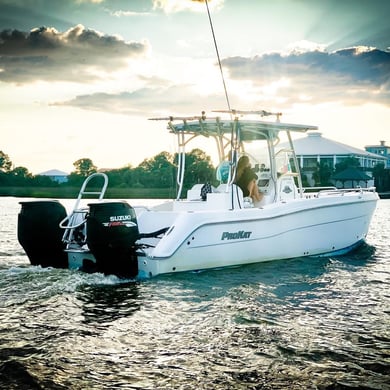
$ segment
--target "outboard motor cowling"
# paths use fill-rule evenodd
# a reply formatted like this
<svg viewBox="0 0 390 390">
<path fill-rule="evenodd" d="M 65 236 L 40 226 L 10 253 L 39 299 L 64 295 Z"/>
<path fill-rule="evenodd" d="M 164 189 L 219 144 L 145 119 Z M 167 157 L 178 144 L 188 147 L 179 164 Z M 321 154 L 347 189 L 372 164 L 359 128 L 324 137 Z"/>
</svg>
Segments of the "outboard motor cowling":
<svg viewBox="0 0 390 390">
<path fill-rule="evenodd" d="M 96 260 L 97 270 L 106 274 L 113 274 L 125 277 L 135 277 L 138 273 L 138 263 L 135 245 L 136 240 L 139 238 L 139 233 L 135 210 L 127 203 L 123 201 L 118 201 L 114 202 L 109 202 L 89 204 L 89 214 L 87 218 L 87 242 L 88 246 Z"/>
<path fill-rule="evenodd" d="M 57 201 L 29 201 L 27 202 L 19 202 L 22 206 L 21 210 L 18 216 L 18 226 L 17 231 L 18 241 L 25 251 L 32 265 L 40 265 L 43 267 L 67 268 L 68 264 L 67 259 L 67 255 L 64 251 L 66 245 L 62 242 L 63 230 L 59 228 L 59 224 L 67 215 L 64 206 Z"/>
</svg>

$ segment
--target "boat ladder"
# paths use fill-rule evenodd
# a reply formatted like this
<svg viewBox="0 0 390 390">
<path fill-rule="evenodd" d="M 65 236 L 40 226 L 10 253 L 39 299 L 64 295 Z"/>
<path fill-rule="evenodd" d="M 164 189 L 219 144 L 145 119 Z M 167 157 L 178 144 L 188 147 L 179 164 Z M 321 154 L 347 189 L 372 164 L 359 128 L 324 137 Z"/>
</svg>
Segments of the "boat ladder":
<svg viewBox="0 0 390 390">
<path fill-rule="evenodd" d="M 59 223 L 59 227 L 65 230 L 62 239 L 62 241 L 68 244 L 78 242 L 85 243 L 85 225 L 88 209 L 79 207 L 84 196 L 93 195 L 98 196 L 98 200 L 101 201 L 105 194 L 108 184 L 108 178 L 106 174 L 102 173 L 94 173 L 87 177 L 83 183 L 77 198 L 72 212 Z M 87 186 L 90 181 L 97 177 L 103 177 L 103 183 L 99 191 L 88 191 Z"/>
</svg>

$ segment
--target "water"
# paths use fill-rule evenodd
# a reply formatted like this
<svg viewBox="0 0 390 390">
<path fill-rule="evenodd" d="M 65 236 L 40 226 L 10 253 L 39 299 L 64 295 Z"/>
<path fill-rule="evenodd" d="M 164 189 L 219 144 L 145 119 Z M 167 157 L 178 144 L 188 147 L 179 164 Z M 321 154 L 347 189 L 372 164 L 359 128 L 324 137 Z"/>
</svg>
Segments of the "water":
<svg viewBox="0 0 390 390">
<path fill-rule="evenodd" d="M 187 273 L 159 277 L 141 282 L 125 281 L 99 274 L 85 274 L 73 271 L 32 267 L 17 241 L 16 226 L 19 198 L 0 198 L 0 388 L 9 389 L 390 389 L 390 200 L 380 200 L 366 244 L 350 255 L 337 258 L 299 259 L 196 273 Z"/>
</svg>

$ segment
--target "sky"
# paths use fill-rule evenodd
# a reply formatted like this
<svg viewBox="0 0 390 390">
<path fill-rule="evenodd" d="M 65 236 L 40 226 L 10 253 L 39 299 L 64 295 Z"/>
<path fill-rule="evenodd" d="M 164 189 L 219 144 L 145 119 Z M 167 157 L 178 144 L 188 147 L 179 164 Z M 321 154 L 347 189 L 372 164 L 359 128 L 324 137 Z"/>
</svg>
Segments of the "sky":
<svg viewBox="0 0 390 390">
<path fill-rule="evenodd" d="M 171 115 L 198 115 L 204 110 L 207 114 L 216 109 L 228 109 L 206 6 L 203 1 L 179 0 L 0 0 L 0 150 L 8 155 L 15 167 L 25 167 L 34 174 L 55 168 L 69 173 L 74 170 L 74 162 L 81 158 L 89 158 L 99 168 L 135 167 L 146 158 L 151 158 L 162 151 L 175 152 L 175 140 L 166 129 L 166 122 L 151 121 L 147 118 Z M 231 108 L 243 110 L 265 110 L 283 112 L 282 122 L 317 125 L 324 137 L 362 149 L 367 145 L 377 145 L 381 140 L 390 141 L 390 0 L 208 0 L 209 7 Z"/>
</svg>

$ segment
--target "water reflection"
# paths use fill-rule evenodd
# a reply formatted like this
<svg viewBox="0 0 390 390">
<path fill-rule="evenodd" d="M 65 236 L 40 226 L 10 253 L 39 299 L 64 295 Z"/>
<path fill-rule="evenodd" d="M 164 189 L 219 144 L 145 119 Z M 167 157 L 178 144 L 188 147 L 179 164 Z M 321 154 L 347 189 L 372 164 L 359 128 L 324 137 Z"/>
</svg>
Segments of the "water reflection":
<svg viewBox="0 0 390 390">
<path fill-rule="evenodd" d="M 354 266 L 361 267 L 365 265 L 369 262 L 375 261 L 375 256 L 376 250 L 375 246 L 369 244 L 364 241 L 361 245 L 352 251 L 345 255 L 335 257 L 339 260 L 346 263 Z"/>
<path fill-rule="evenodd" d="M 81 301 L 83 320 L 83 324 L 97 324 L 101 325 L 107 323 L 111 323 L 118 319 L 131 316 L 135 312 L 139 310 L 141 305 L 139 298 L 139 288 L 137 282 L 131 282 L 112 285 L 83 285 L 78 288 L 77 293 L 77 299 Z"/>
</svg>

